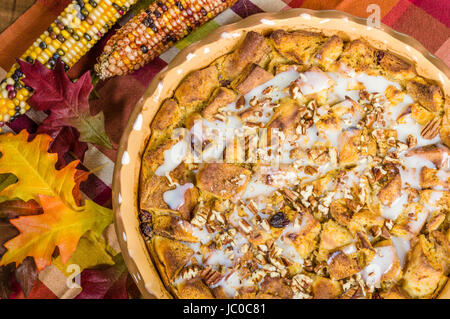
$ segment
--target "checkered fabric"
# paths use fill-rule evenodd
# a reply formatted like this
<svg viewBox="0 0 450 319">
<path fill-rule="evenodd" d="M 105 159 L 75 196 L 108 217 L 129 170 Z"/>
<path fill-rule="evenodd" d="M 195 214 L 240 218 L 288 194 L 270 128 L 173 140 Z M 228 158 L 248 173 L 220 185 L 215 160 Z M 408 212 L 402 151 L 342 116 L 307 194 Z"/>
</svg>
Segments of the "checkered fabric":
<svg viewBox="0 0 450 319">
<path fill-rule="evenodd" d="M 361 17 L 367 17 L 371 14 L 366 9 L 371 4 L 380 5 L 382 22 L 396 30 L 408 34 L 418 40 L 431 52 L 450 65 L 450 1 L 446 0 L 242 0 L 179 42 L 172 48 L 138 71 L 130 75 L 113 78 L 98 84 L 96 90 L 101 98 L 91 101 L 92 112 L 104 111 L 107 132 L 116 146 L 119 142 L 121 135 L 131 111 L 154 76 L 169 63 L 180 50 L 209 33 L 220 26 L 238 21 L 254 13 L 280 11 L 300 7 L 318 10 L 336 9 Z M 0 68 L 7 69 L 14 61 L 55 18 L 69 1 L 49 0 L 38 0 L 37 3 L 4 32 L 0 36 Z M 96 173 L 91 174 L 87 182 L 82 184 L 81 189 L 86 196 L 103 206 L 111 207 L 111 185 L 116 152 L 90 145 L 82 165 Z M 35 298 L 74 298 L 80 293 L 79 289 L 68 289 L 65 284 L 66 276 L 56 266 L 52 265 L 40 273 L 39 280 L 28 297 Z M 46 116 L 46 113 L 31 110 L 10 124 L 4 130 L 18 132 L 24 128 L 33 133 Z M 74 79 L 87 70 L 91 69 L 105 42 L 110 33 L 69 71 L 69 76 Z M 108 228 L 109 244 L 115 245 L 113 228 Z M 15 294 L 15 298 L 23 298 L 22 292 Z"/>
</svg>

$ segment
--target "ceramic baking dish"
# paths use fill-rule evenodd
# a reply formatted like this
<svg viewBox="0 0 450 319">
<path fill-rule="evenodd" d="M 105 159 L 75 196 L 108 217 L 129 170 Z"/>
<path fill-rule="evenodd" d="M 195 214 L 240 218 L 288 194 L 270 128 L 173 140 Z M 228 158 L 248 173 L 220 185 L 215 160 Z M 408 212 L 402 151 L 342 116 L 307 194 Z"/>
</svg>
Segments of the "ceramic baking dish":
<svg viewBox="0 0 450 319">
<path fill-rule="evenodd" d="M 408 36 L 397 32 L 384 25 L 379 28 L 368 27 L 367 20 L 334 10 L 324 11 L 316 11 L 305 9 L 293 9 L 281 12 L 257 14 L 233 24 L 227 25 L 219 28 L 201 40 L 192 44 L 179 53 L 152 81 L 131 114 L 123 134 L 118 151 L 113 179 L 113 207 L 115 215 L 115 225 L 122 252 L 128 268 L 138 287 L 145 298 L 173 298 L 164 286 L 153 264 L 139 229 L 137 197 L 141 157 L 150 133 L 150 124 L 162 101 L 171 95 L 181 80 L 191 71 L 205 67 L 218 57 L 230 51 L 247 31 L 251 30 L 266 33 L 276 29 L 321 31 L 326 34 L 341 33 L 352 39 L 365 38 L 376 48 L 390 51 L 414 63 L 418 74 L 439 83 L 446 95 L 450 93 L 450 69 L 436 57 L 428 52 L 419 42 Z M 448 283 L 441 293 L 440 298 L 450 298 L 450 284 Z"/>
</svg>

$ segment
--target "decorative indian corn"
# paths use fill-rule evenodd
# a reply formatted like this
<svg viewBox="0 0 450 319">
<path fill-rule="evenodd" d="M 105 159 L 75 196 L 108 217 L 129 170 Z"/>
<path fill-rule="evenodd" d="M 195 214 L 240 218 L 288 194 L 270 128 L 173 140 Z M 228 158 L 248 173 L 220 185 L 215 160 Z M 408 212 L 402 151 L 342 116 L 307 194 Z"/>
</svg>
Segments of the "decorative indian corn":
<svg viewBox="0 0 450 319">
<path fill-rule="evenodd" d="M 55 66 L 57 59 L 61 59 L 67 70 L 81 58 L 115 23 L 118 19 L 126 13 L 137 0 L 73 0 L 49 27 L 19 59 L 32 63 L 37 60 L 51 69 Z M 23 80 L 24 76 L 16 62 L 8 73 L 5 79 L 1 81 L 0 88 L 0 131 L 5 122 L 11 121 L 31 107 L 25 102 L 33 91 L 31 87 L 24 85 Z"/>
<path fill-rule="evenodd" d="M 166 0 L 152 3 L 147 9 L 142 11 L 128 22 L 109 39 L 99 60 L 94 69 L 102 80 L 114 76 L 128 74 L 140 68 L 168 49 L 177 41 L 187 35 L 193 30 L 234 4 L 238 0 Z"/>
</svg>

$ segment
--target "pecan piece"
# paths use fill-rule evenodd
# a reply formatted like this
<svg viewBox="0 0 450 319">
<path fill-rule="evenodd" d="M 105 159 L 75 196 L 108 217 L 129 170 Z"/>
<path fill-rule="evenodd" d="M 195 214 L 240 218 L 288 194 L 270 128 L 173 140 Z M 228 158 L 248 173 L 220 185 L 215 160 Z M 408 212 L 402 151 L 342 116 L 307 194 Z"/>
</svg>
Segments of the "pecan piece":
<svg viewBox="0 0 450 319">
<path fill-rule="evenodd" d="M 286 188 L 285 187 L 282 191 L 282 192 L 287 200 L 293 203 L 295 203 L 295 202 L 299 196 L 300 195 L 296 192 Z"/>
<path fill-rule="evenodd" d="M 441 121 L 442 120 L 438 117 L 436 117 L 431 120 L 422 128 L 421 132 L 421 136 L 425 139 L 432 139 L 438 135 Z"/>
<path fill-rule="evenodd" d="M 218 283 L 223 277 L 223 275 L 219 272 L 214 270 L 209 267 L 208 267 L 204 269 L 204 270 L 200 272 L 200 276 L 205 282 L 208 286 L 214 285 Z"/>
</svg>

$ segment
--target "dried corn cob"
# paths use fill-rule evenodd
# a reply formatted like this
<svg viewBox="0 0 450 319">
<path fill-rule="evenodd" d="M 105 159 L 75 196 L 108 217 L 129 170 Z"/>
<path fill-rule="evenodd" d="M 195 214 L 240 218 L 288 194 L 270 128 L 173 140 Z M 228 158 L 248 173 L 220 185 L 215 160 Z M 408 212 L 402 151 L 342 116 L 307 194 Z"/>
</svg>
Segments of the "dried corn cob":
<svg viewBox="0 0 450 319">
<path fill-rule="evenodd" d="M 19 59 L 32 63 L 37 60 L 51 69 L 55 66 L 56 60 L 60 57 L 67 69 L 77 62 L 114 24 L 137 0 L 73 0 L 49 27 Z M 4 80 L 0 84 L 0 131 L 5 122 L 11 121 L 31 107 L 25 102 L 34 90 L 23 84 L 23 75 L 17 62 L 11 69 Z"/>
<path fill-rule="evenodd" d="M 144 10 L 133 18 L 115 34 L 109 39 L 99 60 L 94 69 L 101 79 L 130 73 L 140 68 L 172 46 L 176 42 L 188 34 L 194 29 L 209 20 L 235 3 L 237 0 L 167 0 L 154 2 L 148 9 Z"/>
</svg>

